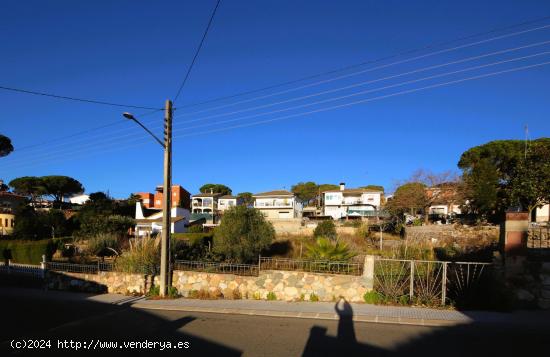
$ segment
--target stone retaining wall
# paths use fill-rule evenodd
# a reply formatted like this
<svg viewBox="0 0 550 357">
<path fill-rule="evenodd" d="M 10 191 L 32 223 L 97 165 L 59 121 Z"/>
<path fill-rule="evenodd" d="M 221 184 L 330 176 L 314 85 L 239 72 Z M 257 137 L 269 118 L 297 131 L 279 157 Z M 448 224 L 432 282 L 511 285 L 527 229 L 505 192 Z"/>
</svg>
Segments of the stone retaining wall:
<svg viewBox="0 0 550 357">
<path fill-rule="evenodd" d="M 294 271 L 262 271 L 258 277 L 251 277 L 226 274 L 219 274 L 185 271 L 174 271 L 172 285 L 178 289 L 179 293 L 186 297 L 202 291 L 211 293 L 214 297 L 218 294 L 228 298 L 238 296 L 244 299 L 268 299 L 269 292 L 275 294 L 277 300 L 291 301 L 306 300 L 311 300 L 314 293 L 320 301 L 332 301 L 341 296 L 352 302 L 363 301 L 363 295 L 372 289 L 372 284 L 369 284 L 368 278 L 357 276 L 311 273 Z"/>
<path fill-rule="evenodd" d="M 332 301 L 341 296 L 352 302 L 363 301 L 363 295 L 373 287 L 373 277 L 374 257 L 366 256 L 363 276 L 315 273 L 295 271 L 279 271 L 265 270 L 260 272 L 259 276 L 241 276 L 230 274 L 223 274 L 188 271 L 173 271 L 172 284 L 185 297 L 204 296 L 209 294 L 214 297 L 253 299 L 266 299 L 274 297 L 278 300 L 291 301 L 306 300 Z M 140 274 L 133 274 L 117 272 L 100 272 L 96 274 L 91 274 L 47 271 L 45 278 L 46 285 L 51 289 L 84 291 L 89 292 L 103 292 L 127 294 L 131 293 L 144 294 L 150 289 L 151 283 L 158 284 L 158 276 L 154 277 Z"/>
<path fill-rule="evenodd" d="M 89 292 L 102 292 L 126 294 L 135 293 L 140 294 L 144 294 L 150 289 L 152 277 L 140 274 L 133 274 L 118 272 L 100 272 L 96 274 L 73 273 L 67 272 L 47 271 L 45 278 L 46 285 L 49 289 L 64 290 L 71 290 Z"/>
</svg>

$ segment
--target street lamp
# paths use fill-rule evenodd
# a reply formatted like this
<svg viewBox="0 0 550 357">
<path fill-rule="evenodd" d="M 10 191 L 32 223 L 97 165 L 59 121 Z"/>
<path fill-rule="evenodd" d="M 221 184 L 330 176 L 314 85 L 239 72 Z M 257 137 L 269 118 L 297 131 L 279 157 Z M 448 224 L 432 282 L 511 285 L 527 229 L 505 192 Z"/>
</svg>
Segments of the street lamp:
<svg viewBox="0 0 550 357">
<path fill-rule="evenodd" d="M 170 245 L 171 223 L 171 182 L 172 162 L 171 158 L 172 154 L 172 102 L 166 99 L 165 107 L 164 130 L 164 142 L 161 140 L 130 113 L 126 112 L 122 114 L 125 118 L 133 121 L 140 126 L 156 140 L 164 148 L 164 172 L 163 193 L 164 197 L 163 202 L 163 214 L 161 238 L 161 256 L 160 279 L 160 296 L 166 296 L 168 287 L 170 284 Z"/>
</svg>

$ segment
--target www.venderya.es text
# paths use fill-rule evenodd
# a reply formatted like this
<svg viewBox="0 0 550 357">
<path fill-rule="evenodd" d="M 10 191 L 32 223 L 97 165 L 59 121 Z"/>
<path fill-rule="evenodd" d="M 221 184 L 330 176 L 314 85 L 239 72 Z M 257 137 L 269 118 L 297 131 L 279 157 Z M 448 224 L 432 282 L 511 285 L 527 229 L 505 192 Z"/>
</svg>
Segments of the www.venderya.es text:
<svg viewBox="0 0 550 357">
<path fill-rule="evenodd" d="M 82 350 L 122 349 L 151 350 L 158 350 L 189 349 L 191 345 L 189 341 L 153 341 L 149 340 L 119 341 L 99 340 L 93 339 L 85 341 L 85 340 L 60 339 L 56 340 L 42 339 L 15 339 L 9 342 L 12 349 L 20 350 L 24 349 L 45 350 L 53 349 Z"/>
</svg>

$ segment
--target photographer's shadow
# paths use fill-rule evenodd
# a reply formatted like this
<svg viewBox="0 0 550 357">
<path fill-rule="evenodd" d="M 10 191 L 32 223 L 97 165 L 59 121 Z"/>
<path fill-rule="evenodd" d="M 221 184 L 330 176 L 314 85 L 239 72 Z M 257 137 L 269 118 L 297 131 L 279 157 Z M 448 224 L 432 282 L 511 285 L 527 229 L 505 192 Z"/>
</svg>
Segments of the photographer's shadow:
<svg viewBox="0 0 550 357">
<path fill-rule="evenodd" d="M 335 305 L 335 310 L 339 317 L 336 337 L 328 336 L 326 327 L 318 326 L 312 326 L 309 337 L 303 353 L 304 357 L 315 356 L 332 355 L 344 353 L 348 355 L 364 355 L 369 354 L 369 357 L 375 355 L 384 355 L 387 351 L 371 346 L 358 343 L 356 337 L 353 322 L 353 310 L 351 304 L 342 297 Z"/>
</svg>

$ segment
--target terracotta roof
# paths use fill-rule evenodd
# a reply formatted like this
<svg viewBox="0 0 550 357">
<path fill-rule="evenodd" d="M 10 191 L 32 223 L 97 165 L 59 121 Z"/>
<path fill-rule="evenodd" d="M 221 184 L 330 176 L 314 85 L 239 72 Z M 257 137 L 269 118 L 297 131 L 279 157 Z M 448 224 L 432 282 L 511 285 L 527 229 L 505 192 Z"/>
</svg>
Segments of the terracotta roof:
<svg viewBox="0 0 550 357">
<path fill-rule="evenodd" d="M 218 198 L 222 199 L 235 199 L 238 197 L 231 195 L 225 195 Z"/>
<path fill-rule="evenodd" d="M 293 196 L 295 195 L 291 192 L 284 190 L 273 190 L 275 191 L 271 191 L 254 194 L 253 197 L 260 197 L 279 196 Z"/>
</svg>

